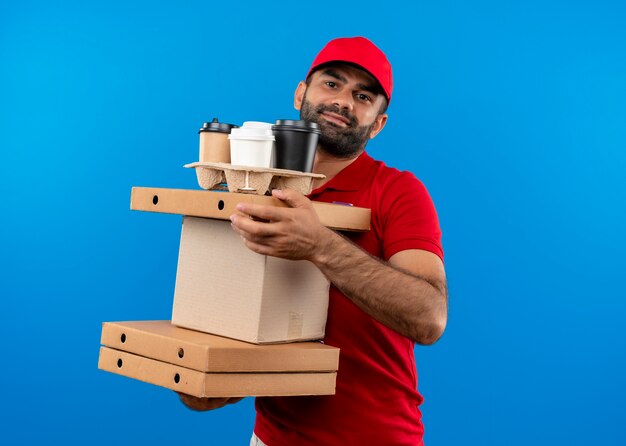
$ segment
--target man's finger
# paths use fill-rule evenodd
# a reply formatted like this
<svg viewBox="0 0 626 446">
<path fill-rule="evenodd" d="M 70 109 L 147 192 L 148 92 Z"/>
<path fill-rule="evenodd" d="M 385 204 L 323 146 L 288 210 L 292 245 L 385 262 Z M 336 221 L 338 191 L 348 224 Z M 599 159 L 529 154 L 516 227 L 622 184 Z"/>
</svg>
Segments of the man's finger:
<svg viewBox="0 0 626 446">
<path fill-rule="evenodd" d="M 236 206 L 236 210 L 242 213 L 250 216 L 254 218 L 269 221 L 273 221 L 280 220 L 284 214 L 283 214 L 287 208 L 283 208 L 275 206 L 262 205 L 247 203 L 238 203 Z"/>
<path fill-rule="evenodd" d="M 309 199 L 303 195 L 292 189 L 274 189 L 271 194 L 276 198 L 277 198 L 286 203 L 291 207 L 295 208 L 310 207 L 311 203 Z"/>
<path fill-rule="evenodd" d="M 188 407 L 193 410 L 199 411 L 203 411 L 215 409 L 223 406 L 228 403 L 229 398 L 200 398 L 178 392 L 177 392 L 182 402 Z"/>
<path fill-rule="evenodd" d="M 248 239 L 244 239 L 244 243 L 248 249 L 249 249 L 259 254 L 266 255 L 270 256 L 275 255 L 275 251 L 270 247 L 265 245 L 260 244 Z"/>
<path fill-rule="evenodd" d="M 231 215 L 230 219 L 232 224 L 231 225 L 238 233 L 246 238 L 261 237 L 266 237 L 274 235 L 273 227 L 267 223 L 255 221 L 247 217 L 239 215 Z"/>
</svg>

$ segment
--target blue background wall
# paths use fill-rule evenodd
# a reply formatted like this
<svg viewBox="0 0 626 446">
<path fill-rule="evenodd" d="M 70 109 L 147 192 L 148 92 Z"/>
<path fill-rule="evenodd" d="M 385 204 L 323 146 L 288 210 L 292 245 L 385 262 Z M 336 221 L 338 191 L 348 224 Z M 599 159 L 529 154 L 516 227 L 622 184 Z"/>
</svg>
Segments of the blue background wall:
<svg viewBox="0 0 626 446">
<path fill-rule="evenodd" d="M 370 153 L 394 166 L 412 171 L 426 183 L 437 205 L 443 229 L 450 294 L 450 318 L 446 334 L 434 347 L 416 347 L 428 445 L 624 445 L 626 349 L 623 268 L 626 186 L 626 5 L 620 1 L 530 1 L 518 2 L 417 1 L 401 7 L 389 2 L 294 3 L 290 2 L 161 2 L 5 1 L 0 4 L 0 219 L 2 321 L 0 325 L 1 443 L 25 444 L 49 440 L 69 444 L 166 444 L 247 444 L 254 417 L 252 399 L 212 413 L 194 413 L 180 405 L 174 392 L 96 370 L 101 321 L 169 319 L 171 312 L 181 217 L 129 212 L 129 194 L 132 185 L 197 188 L 194 174 L 181 166 L 197 159 L 198 126 L 216 115 L 226 123 L 296 117 L 291 94 L 318 50 L 333 36 L 367 35 L 386 51 L 394 66 L 396 87 L 387 129 L 369 145 Z"/>
</svg>

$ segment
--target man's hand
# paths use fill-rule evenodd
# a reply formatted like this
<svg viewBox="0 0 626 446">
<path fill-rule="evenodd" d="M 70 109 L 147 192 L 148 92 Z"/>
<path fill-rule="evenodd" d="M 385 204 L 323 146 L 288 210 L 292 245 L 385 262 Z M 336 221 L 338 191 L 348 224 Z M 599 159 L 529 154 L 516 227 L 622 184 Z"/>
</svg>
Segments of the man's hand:
<svg viewBox="0 0 626 446">
<path fill-rule="evenodd" d="M 177 392 L 182 402 L 189 408 L 196 411 L 206 411 L 216 409 L 238 402 L 244 398 L 240 397 L 211 398 L 200 398 L 182 393 Z"/>
<path fill-rule="evenodd" d="M 322 225 L 309 199 L 292 190 L 273 190 L 273 196 L 288 204 L 288 208 L 240 203 L 236 208 L 238 212 L 231 216 L 232 226 L 242 237 L 248 248 L 260 254 L 296 260 L 308 260 L 315 264 L 332 283 L 364 311 L 385 325 L 421 344 L 432 344 L 443 334 L 447 319 L 447 293 L 445 273 L 442 260 L 431 252 L 415 249 L 398 252 L 385 262 L 370 255 L 347 239 Z"/>
<path fill-rule="evenodd" d="M 294 190 L 283 190 L 273 189 L 272 195 L 289 205 L 287 208 L 243 203 L 238 204 L 236 208 L 238 213 L 231 215 L 232 226 L 242 237 L 246 246 L 253 251 L 260 254 L 295 260 L 312 260 L 323 247 L 324 233 L 329 230 L 321 224 L 317 215 L 309 199 Z"/>
</svg>

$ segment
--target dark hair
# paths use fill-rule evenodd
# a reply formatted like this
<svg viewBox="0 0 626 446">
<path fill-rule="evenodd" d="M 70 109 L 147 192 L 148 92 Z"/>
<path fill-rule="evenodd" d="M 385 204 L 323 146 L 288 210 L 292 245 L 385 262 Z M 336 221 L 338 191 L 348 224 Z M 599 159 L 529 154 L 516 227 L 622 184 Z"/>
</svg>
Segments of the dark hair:
<svg viewBox="0 0 626 446">
<path fill-rule="evenodd" d="M 383 102 L 379 109 L 379 114 L 384 114 L 387 110 L 389 102 L 384 91 L 377 81 L 376 86 L 374 93 L 383 97 Z M 323 64 L 315 68 L 315 70 L 311 71 L 305 81 L 307 87 L 310 86 L 311 79 L 312 75 L 320 69 L 329 65 L 333 64 L 332 62 L 330 63 Z M 357 65 L 349 63 L 341 62 L 348 65 L 352 65 L 359 69 L 364 70 Z"/>
</svg>

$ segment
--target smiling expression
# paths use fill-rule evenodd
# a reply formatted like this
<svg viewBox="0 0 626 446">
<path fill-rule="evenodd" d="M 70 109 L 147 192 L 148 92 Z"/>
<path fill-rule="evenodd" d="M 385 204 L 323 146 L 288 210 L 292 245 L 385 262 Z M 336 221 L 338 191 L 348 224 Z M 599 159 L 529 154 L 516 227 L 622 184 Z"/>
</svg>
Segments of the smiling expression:
<svg viewBox="0 0 626 446">
<path fill-rule="evenodd" d="M 368 141 L 381 131 L 387 121 L 387 115 L 380 112 L 386 100 L 374 78 L 365 71 L 347 64 L 334 64 L 320 68 L 312 74 L 307 82 L 300 82 L 295 94 L 294 105 L 300 112 L 301 119 L 318 123 L 321 131 L 319 148 L 327 153 L 340 158 L 352 158 L 361 153 Z"/>
</svg>

